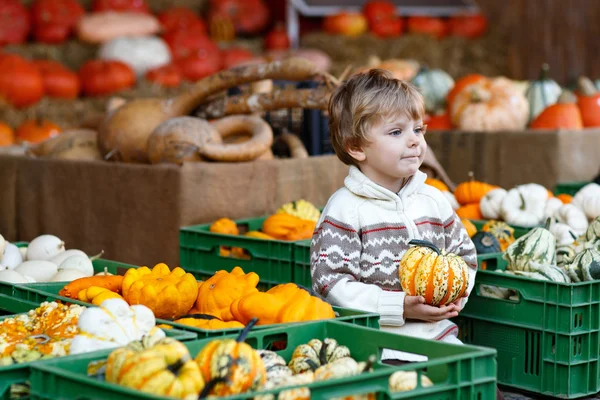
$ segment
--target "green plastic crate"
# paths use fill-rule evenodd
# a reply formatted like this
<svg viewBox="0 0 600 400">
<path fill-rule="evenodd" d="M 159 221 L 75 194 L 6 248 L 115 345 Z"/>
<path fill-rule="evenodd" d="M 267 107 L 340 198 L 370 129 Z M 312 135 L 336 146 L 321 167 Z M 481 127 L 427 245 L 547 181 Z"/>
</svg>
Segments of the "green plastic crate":
<svg viewBox="0 0 600 400">
<path fill-rule="evenodd" d="M 379 398 L 408 399 L 445 399 L 449 400 L 468 399 L 492 400 L 496 398 L 496 373 L 495 350 L 477 347 L 456 345 L 401 336 L 377 330 L 330 321 L 322 321 L 300 325 L 253 331 L 249 334 L 247 342 L 256 349 L 272 349 L 273 343 L 285 343 L 286 348 L 277 352 L 286 359 L 290 358 L 295 347 L 314 338 L 323 339 L 327 337 L 334 338 L 341 344 L 349 347 L 353 356 L 358 360 L 365 360 L 372 354 L 380 355 L 382 348 L 387 348 L 420 353 L 430 357 L 428 361 L 397 367 L 376 363 L 373 372 L 354 377 L 327 381 L 307 385 L 311 391 L 311 400 L 321 400 L 358 394 L 377 393 Z M 88 377 L 84 374 L 89 362 L 105 358 L 110 352 L 106 351 L 71 358 L 68 362 L 53 360 L 34 366 L 31 377 L 32 399 L 55 399 L 80 398 L 83 392 L 87 400 L 109 399 L 113 400 L 148 399 L 160 398 Z M 413 391 L 391 394 L 388 390 L 388 381 L 391 374 L 399 370 L 417 370 L 422 372 L 425 368 L 434 385 L 428 388 L 419 387 Z M 192 356 L 196 355 L 211 339 L 186 342 Z M 256 393 L 228 397 L 228 399 L 251 399 Z M 283 389 L 276 389 L 265 393 L 278 393 Z"/>
<path fill-rule="evenodd" d="M 245 272 L 254 272 L 258 274 L 262 282 L 272 286 L 283 283 L 296 282 L 293 272 L 294 263 L 293 262 L 294 242 L 290 241 L 255 239 L 239 235 L 218 234 L 210 232 L 210 224 L 190 226 L 180 228 L 180 264 L 188 272 L 200 271 L 211 275 L 215 272 L 222 269 L 229 270 L 236 266 L 240 266 Z M 267 217 L 235 220 L 241 234 L 254 230 L 260 230 L 264 221 Z M 245 259 L 220 255 L 220 247 L 236 247 L 245 249 L 250 255 L 250 259 Z"/>
<path fill-rule="evenodd" d="M 506 263 L 500 254 L 478 256 L 479 262 L 486 261 L 486 270 L 477 272 L 475 287 L 466 306 L 457 321 L 461 329 L 460 338 L 467 343 L 497 348 L 498 352 L 498 381 L 506 385 L 546 395 L 565 398 L 583 397 L 600 391 L 600 281 L 565 284 L 514 276 L 492 271 L 496 269 L 505 269 Z M 518 300 L 507 300 L 485 297 L 479 293 L 482 284 L 512 289 L 518 292 Z"/>
<path fill-rule="evenodd" d="M 574 196 L 579 190 L 591 182 L 582 181 L 584 182 L 570 182 L 558 183 L 555 188 L 555 193 L 556 195 L 561 194 L 568 194 L 572 196 Z"/>
<path fill-rule="evenodd" d="M 36 307 L 43 301 L 54 301 L 58 300 L 67 303 L 72 303 L 89 306 L 90 304 L 59 296 L 58 293 L 63 287 L 65 283 L 38 283 L 35 289 L 30 287 L 23 287 L 17 288 L 28 294 L 28 301 L 21 300 L 19 304 L 19 312 L 24 312 Z M 357 310 L 334 307 L 334 311 L 338 314 L 336 320 L 346 323 L 374 328 L 379 328 L 379 314 L 373 313 L 369 313 Z M 200 338 L 220 336 L 233 334 L 242 330 L 238 328 L 218 330 L 205 330 L 181 324 L 177 324 L 169 320 L 157 319 L 157 324 L 164 324 L 172 326 L 178 329 L 193 332 Z M 256 327 L 260 329 L 266 329 L 274 326 L 265 325 Z M 284 325 L 291 325 L 297 323 L 281 324 Z"/>
<path fill-rule="evenodd" d="M 294 252 L 294 270 L 296 277 L 296 283 L 303 285 L 307 287 L 312 287 L 312 283 L 310 263 L 310 254 L 311 240 L 296 242 Z"/>
<path fill-rule="evenodd" d="M 0 366 L 0 399 L 5 400 L 10 400 L 10 391 L 11 385 L 28 382 L 32 366 L 41 363 L 48 361 L 46 360 L 27 363 L 17 364 L 9 366 Z M 166 335 L 181 341 L 188 341 L 197 339 L 197 335 L 193 332 L 176 329 L 164 329 Z M 15 315 L 0 316 L 0 320 L 17 316 Z M 61 359 L 67 360 L 75 356 L 66 356 Z"/>
</svg>

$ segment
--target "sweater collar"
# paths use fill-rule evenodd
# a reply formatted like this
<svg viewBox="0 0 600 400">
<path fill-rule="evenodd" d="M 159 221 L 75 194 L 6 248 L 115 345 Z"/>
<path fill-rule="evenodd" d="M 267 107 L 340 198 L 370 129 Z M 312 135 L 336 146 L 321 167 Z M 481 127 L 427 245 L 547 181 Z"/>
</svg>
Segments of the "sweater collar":
<svg viewBox="0 0 600 400">
<path fill-rule="evenodd" d="M 397 194 L 374 182 L 361 172 L 359 168 L 351 165 L 349 173 L 344 182 L 346 188 L 356 195 L 370 199 L 394 203 L 406 201 L 408 197 L 416 192 L 424 183 L 427 176 L 424 172 L 418 171 L 412 177 L 401 189 Z"/>
</svg>

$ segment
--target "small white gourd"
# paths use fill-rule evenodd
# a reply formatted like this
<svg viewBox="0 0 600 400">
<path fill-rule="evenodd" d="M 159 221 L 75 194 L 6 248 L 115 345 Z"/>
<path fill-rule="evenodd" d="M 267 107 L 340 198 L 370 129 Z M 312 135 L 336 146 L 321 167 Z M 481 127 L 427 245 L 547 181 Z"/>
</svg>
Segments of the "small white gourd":
<svg viewBox="0 0 600 400">
<path fill-rule="evenodd" d="M 57 266 L 53 263 L 49 261 L 39 260 L 33 260 L 29 261 L 26 261 L 21 264 L 14 270 L 25 276 L 26 275 L 32 277 L 35 281 L 40 282 L 48 282 L 57 272 Z"/>
<path fill-rule="evenodd" d="M 171 54 L 168 46 L 161 38 L 154 36 L 131 36 L 129 37 L 119 37 L 104 43 L 100 48 L 98 57 L 102 59 L 122 61 L 130 66 L 138 76 L 143 76 L 148 70 L 166 65 L 171 62 Z"/>
<path fill-rule="evenodd" d="M 83 256 L 79 255 L 73 255 L 62 262 L 58 267 L 58 271 L 73 269 L 81 272 L 84 276 L 88 277 L 94 275 L 94 271 L 93 266 L 91 260 L 86 256 L 88 255 Z"/>
<path fill-rule="evenodd" d="M 70 282 L 76 279 L 84 278 L 89 276 L 77 269 L 64 269 L 58 271 L 48 282 Z"/>
<path fill-rule="evenodd" d="M 4 270 L 0 271 L 0 281 L 5 282 L 17 284 L 29 283 L 29 281 L 23 275 L 16 271 L 6 269 L 8 270 Z"/>
<path fill-rule="evenodd" d="M 507 195 L 507 191 L 502 188 L 496 188 L 488 192 L 480 201 L 480 208 L 482 216 L 487 219 L 493 219 L 495 220 L 500 218 L 500 214 L 502 202 Z"/>
<path fill-rule="evenodd" d="M 34 260 L 49 260 L 61 252 L 65 251 L 65 243 L 59 238 L 53 235 L 41 235 L 32 240 L 29 244 L 27 250 L 27 260 L 33 261 Z"/>
<path fill-rule="evenodd" d="M 4 268 L 4 269 L 8 269 L 13 270 L 23 262 L 23 259 L 21 253 L 16 245 L 7 242 L 5 246 L 4 254 L 2 259 L 0 262 L 0 266 Z"/>
</svg>

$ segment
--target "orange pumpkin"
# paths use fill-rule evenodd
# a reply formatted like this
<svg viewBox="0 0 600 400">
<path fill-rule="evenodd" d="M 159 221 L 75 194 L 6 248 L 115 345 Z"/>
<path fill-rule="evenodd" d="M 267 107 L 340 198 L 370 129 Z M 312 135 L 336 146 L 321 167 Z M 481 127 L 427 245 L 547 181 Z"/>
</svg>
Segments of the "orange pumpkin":
<svg viewBox="0 0 600 400">
<path fill-rule="evenodd" d="M 477 74 L 469 74 L 455 81 L 454 87 L 448 92 L 447 96 L 447 100 L 448 110 L 450 110 L 453 101 L 457 94 L 463 90 L 466 87 L 470 85 L 481 81 L 486 79 L 485 75 Z"/>
<path fill-rule="evenodd" d="M 268 235 L 280 240 L 289 240 L 293 241 L 310 239 L 316 227 L 316 222 L 302 219 L 285 213 L 277 213 L 269 217 L 263 222 L 262 231 Z"/>
<path fill-rule="evenodd" d="M 457 93 L 452 102 L 449 112 L 452 125 L 460 129 L 476 131 L 521 130 L 525 128 L 529 119 L 529 103 L 522 91 L 510 80 L 504 77 L 498 77 L 478 81 L 467 86 Z"/>
<path fill-rule="evenodd" d="M 583 128 L 583 122 L 580 110 L 576 104 L 576 99 L 572 92 L 564 90 L 556 103 L 545 108 L 532 122 L 530 126 L 533 129 L 566 129 L 577 130 Z"/>
<path fill-rule="evenodd" d="M 571 195 L 562 193 L 556 196 L 556 198 L 557 198 L 563 202 L 563 204 L 570 204 L 573 198 Z"/>
<path fill-rule="evenodd" d="M 454 193 L 455 197 L 459 204 L 464 205 L 472 203 L 476 203 L 479 204 L 480 200 L 491 190 L 495 188 L 495 186 L 479 181 L 474 180 L 474 174 L 470 171 L 468 181 L 460 183 L 456 188 Z"/>
<path fill-rule="evenodd" d="M 578 79 L 578 106 L 582 116 L 583 126 L 588 127 L 595 127 L 600 126 L 600 92 L 597 91 L 593 83 L 589 78 L 583 76 Z"/>
<path fill-rule="evenodd" d="M 483 217 L 480 210 L 480 206 L 478 202 L 476 203 L 472 203 L 461 206 L 457 211 L 456 209 L 456 214 L 462 219 L 474 219 L 476 220 L 483 219 Z"/>
<path fill-rule="evenodd" d="M 470 219 L 461 219 L 461 221 L 465 228 L 470 238 L 477 233 L 477 229 Z"/>
<path fill-rule="evenodd" d="M 210 232 L 217 233 L 233 235 L 239 235 L 239 230 L 235 222 L 228 218 L 221 218 L 211 224 L 210 229 L 209 227 Z"/>
<path fill-rule="evenodd" d="M 424 122 L 427 126 L 427 130 L 449 130 L 452 128 L 450 119 L 447 113 L 445 111 L 444 113 L 435 115 L 426 115 Z"/>
<path fill-rule="evenodd" d="M 39 143 L 56 136 L 60 134 L 61 130 L 59 126 L 47 120 L 41 119 L 27 120 L 17 128 L 16 135 L 17 143 L 27 142 L 31 144 Z"/>
<path fill-rule="evenodd" d="M 2 122 L 0 122 L 0 147 L 5 146 L 9 146 L 15 144 L 15 133 L 13 129 L 7 124 Z"/>
<path fill-rule="evenodd" d="M 425 182 L 425 183 L 438 189 L 441 191 L 449 191 L 449 189 L 447 185 L 443 182 L 440 180 L 433 178 L 427 178 Z"/>
</svg>

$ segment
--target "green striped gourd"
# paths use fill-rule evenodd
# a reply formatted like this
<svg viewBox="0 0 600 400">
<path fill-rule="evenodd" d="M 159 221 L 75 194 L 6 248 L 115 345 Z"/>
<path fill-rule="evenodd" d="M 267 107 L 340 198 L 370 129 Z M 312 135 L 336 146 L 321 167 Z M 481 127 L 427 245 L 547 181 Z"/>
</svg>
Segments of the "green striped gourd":
<svg viewBox="0 0 600 400">
<path fill-rule="evenodd" d="M 526 96 L 529 102 L 530 108 L 530 122 L 534 119 L 546 108 L 551 105 L 556 103 L 562 91 L 560 85 L 548 77 L 549 68 L 548 64 L 543 64 L 540 73 L 539 79 L 531 82 L 526 92 Z"/>
<path fill-rule="evenodd" d="M 567 267 L 570 278 L 575 282 L 590 281 L 600 279 L 600 251 L 586 244 L 587 248 L 575 256 L 571 264 Z"/>
<path fill-rule="evenodd" d="M 442 70 L 438 69 L 428 69 L 423 65 L 417 75 L 413 78 L 412 83 L 417 87 L 424 97 L 426 111 L 432 114 L 439 110 L 445 109 L 446 105 L 446 97 L 448 93 L 454 86 L 454 80 L 449 74 Z"/>
<path fill-rule="evenodd" d="M 508 263 L 507 269 L 515 271 L 531 271 L 531 261 L 544 265 L 556 265 L 556 240 L 553 234 L 548 230 L 550 223 L 550 219 L 547 219 L 545 227 L 537 227 L 518 239 L 509 246 L 503 256 Z"/>
<path fill-rule="evenodd" d="M 570 244 L 565 245 L 557 246 L 556 251 L 556 255 L 557 265 L 561 267 L 565 268 L 571 264 L 577 254 L 584 250 L 584 243 L 580 238 L 574 242 Z"/>
<path fill-rule="evenodd" d="M 593 243 L 597 243 L 600 244 L 600 216 L 594 219 L 589 225 L 586 231 L 585 236 L 585 241 Z"/>
</svg>

